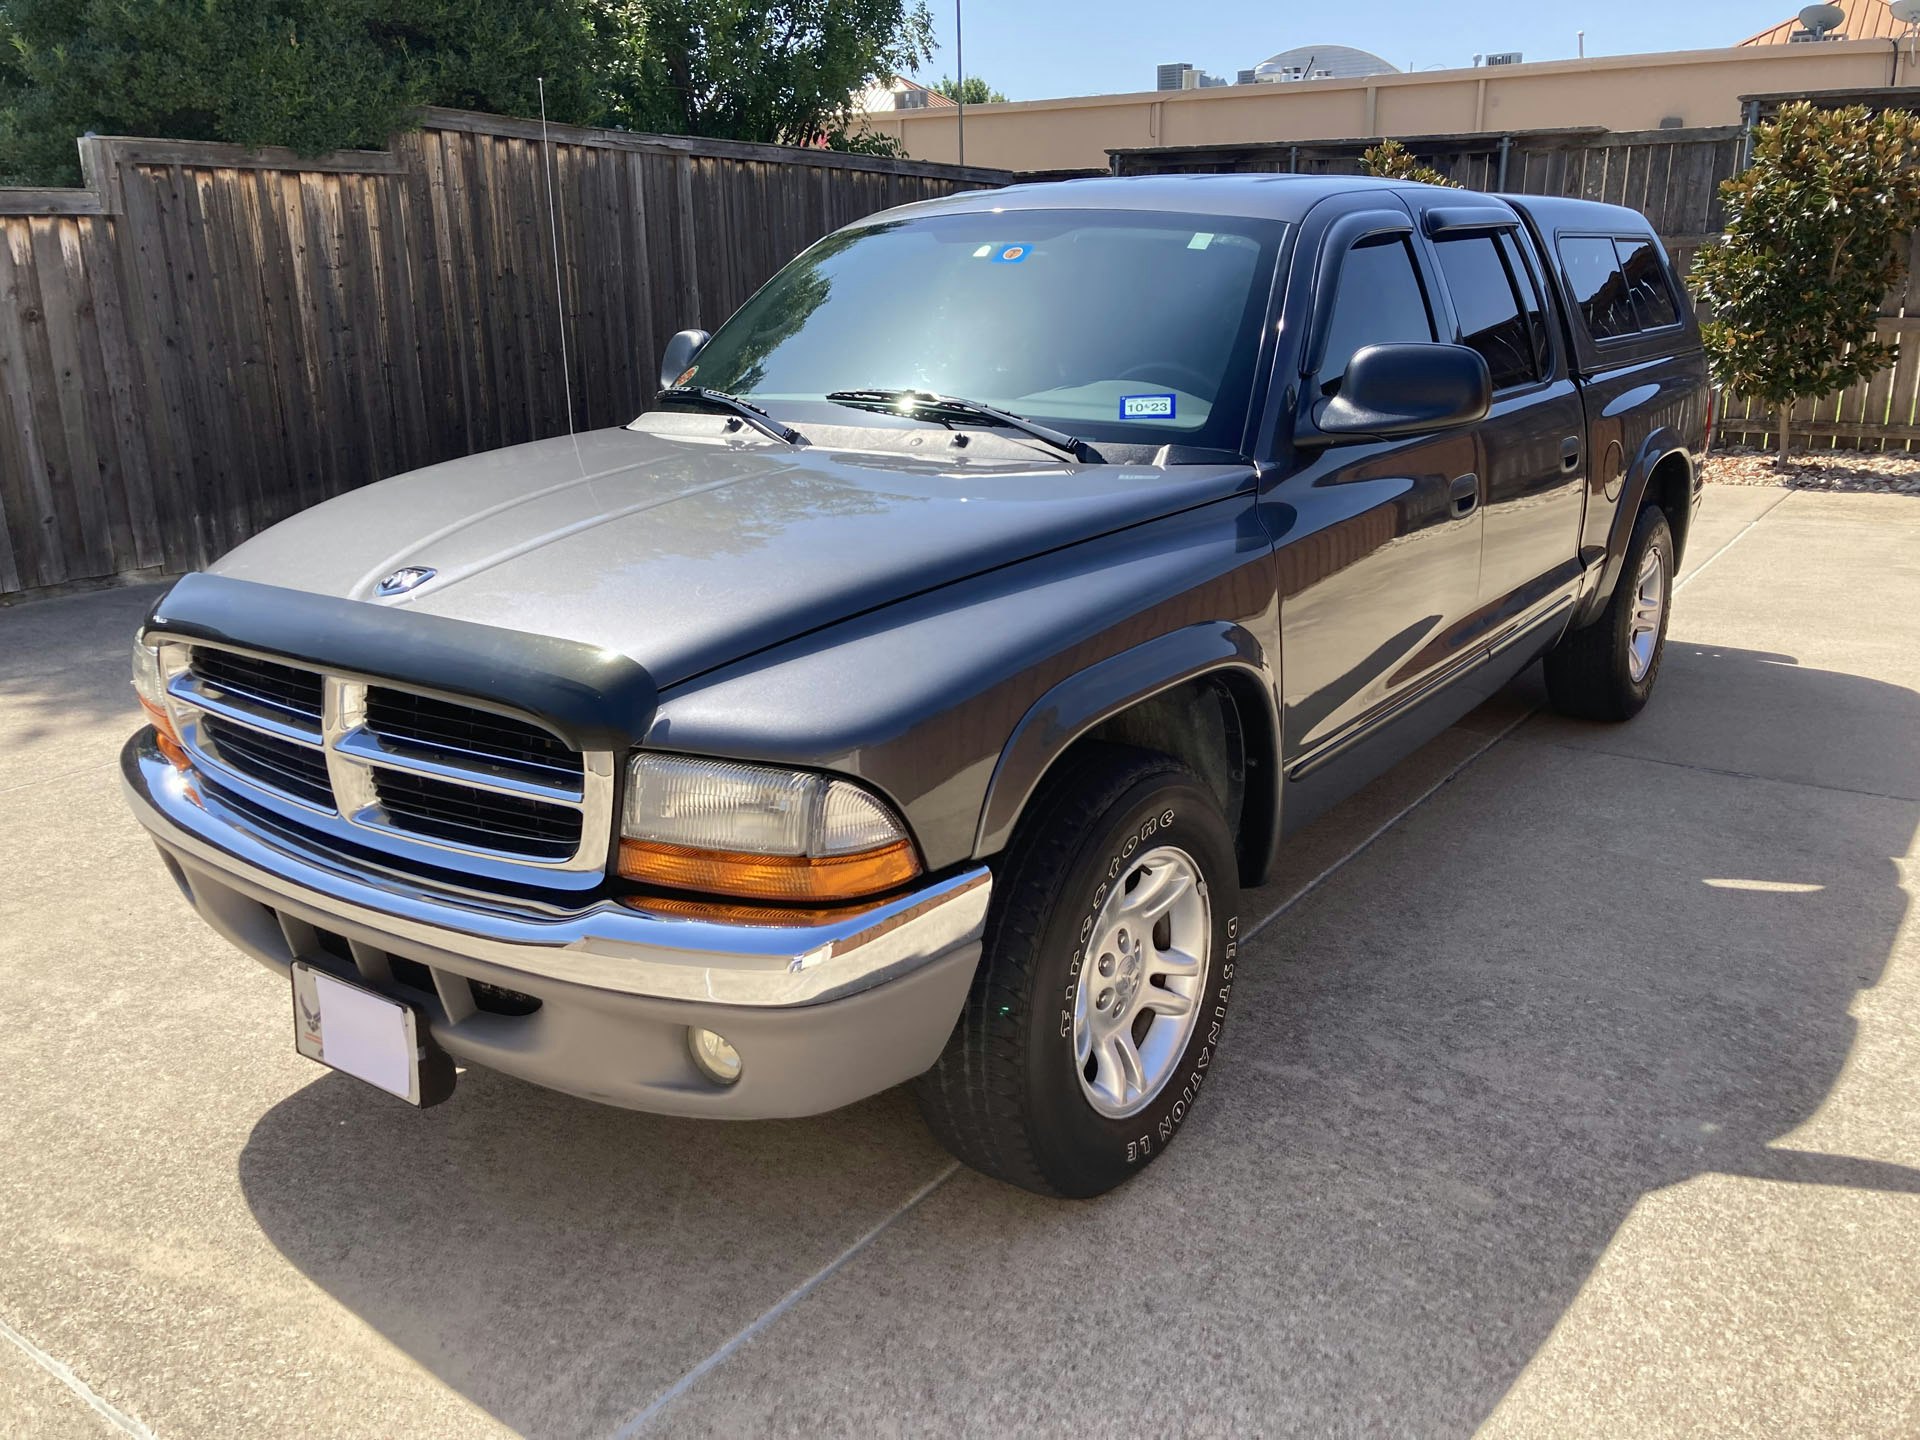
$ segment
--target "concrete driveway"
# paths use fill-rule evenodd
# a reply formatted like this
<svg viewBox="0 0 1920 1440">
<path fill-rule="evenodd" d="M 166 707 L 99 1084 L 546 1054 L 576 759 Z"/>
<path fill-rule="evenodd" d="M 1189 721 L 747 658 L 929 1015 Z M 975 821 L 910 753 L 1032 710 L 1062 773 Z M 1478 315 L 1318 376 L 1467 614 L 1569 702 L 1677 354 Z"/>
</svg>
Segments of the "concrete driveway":
<svg viewBox="0 0 1920 1440">
<path fill-rule="evenodd" d="M 1603 729 L 1544 717 L 1531 676 L 1312 829 L 1244 913 L 1270 917 L 1245 949 L 1235 1018 L 1209 1094 L 1165 1161 L 1099 1203 L 1048 1203 L 955 1169 L 898 1092 L 816 1121 L 718 1126 L 614 1112 L 476 1071 L 446 1106 L 421 1114 L 293 1054 L 285 985 L 217 940 L 187 912 L 119 799 L 113 754 L 134 723 L 124 652 L 152 591 L 106 593 L 0 611 L 0 1413 L 4 1434 L 408 1436 L 759 1433 L 1581 1433 L 1915 1434 L 1920 1427 L 1920 930 L 1909 915 L 1920 808 L 1920 502 L 1716 488 L 1695 537 L 1658 697 L 1635 724 Z"/>
</svg>

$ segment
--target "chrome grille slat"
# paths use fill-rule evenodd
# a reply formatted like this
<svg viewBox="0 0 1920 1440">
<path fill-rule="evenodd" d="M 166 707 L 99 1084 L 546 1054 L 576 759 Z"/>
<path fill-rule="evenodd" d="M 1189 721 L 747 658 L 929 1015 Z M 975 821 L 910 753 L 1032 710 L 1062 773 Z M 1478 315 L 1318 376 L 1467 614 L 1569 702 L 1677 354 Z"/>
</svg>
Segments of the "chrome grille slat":
<svg viewBox="0 0 1920 1440">
<path fill-rule="evenodd" d="M 371 765 L 412 774 L 456 782 L 485 792 L 576 806 L 582 801 L 582 786 L 577 780 L 571 783 L 556 783 L 550 778 L 532 779 L 503 765 L 485 761 L 479 766 L 462 765 L 435 759 L 412 746 L 399 746 L 362 727 L 349 732 L 338 742 L 337 749 Z"/>
<path fill-rule="evenodd" d="M 507 862 L 506 869 L 592 871 L 604 868 L 611 841 L 615 757 L 609 752 L 577 752 L 530 720 L 383 682 L 375 684 L 196 641 L 163 645 L 169 707 L 192 759 L 215 775 L 248 786 L 264 801 L 285 804 L 290 820 L 352 832 L 378 832 L 387 850 L 418 850 L 420 863 L 442 867 L 459 864 L 448 852 Z"/>
<path fill-rule="evenodd" d="M 457 705 L 385 686 L 368 686 L 365 725 L 370 732 L 397 742 L 467 753 L 493 761 L 576 776 L 582 772 L 581 757 L 549 733 L 526 722 L 468 706 Z"/>
<path fill-rule="evenodd" d="M 295 718 L 309 725 L 317 734 L 322 709 L 321 678 L 318 672 L 205 646 L 193 647 L 188 671 L 200 684 Z"/>
<path fill-rule="evenodd" d="M 513 849 L 538 850 L 558 858 L 572 853 L 579 846 L 580 812 L 528 801 L 517 802 L 507 797 L 491 797 L 486 805 L 462 796 L 458 785 L 397 771 L 385 771 L 375 776 L 374 785 L 381 806 L 390 813 L 409 817 L 435 834 L 455 838 L 469 836 L 475 845 L 489 845 L 498 851 L 510 848 L 501 842 L 514 839 L 523 843 Z"/>
<path fill-rule="evenodd" d="M 212 715 L 204 716 L 187 739 L 195 760 L 211 762 L 216 769 L 321 811 L 331 811 L 334 803 L 325 760 L 317 748 L 308 748 L 256 730 L 226 723 L 222 717 Z"/>
<path fill-rule="evenodd" d="M 200 710 L 238 725 L 286 740 L 317 746 L 322 738 L 318 713 L 309 722 L 290 717 L 291 713 L 276 706 L 261 708 L 255 704 L 238 702 L 235 698 L 240 692 L 216 686 L 189 672 L 175 677 L 168 683 L 169 694 Z"/>
</svg>

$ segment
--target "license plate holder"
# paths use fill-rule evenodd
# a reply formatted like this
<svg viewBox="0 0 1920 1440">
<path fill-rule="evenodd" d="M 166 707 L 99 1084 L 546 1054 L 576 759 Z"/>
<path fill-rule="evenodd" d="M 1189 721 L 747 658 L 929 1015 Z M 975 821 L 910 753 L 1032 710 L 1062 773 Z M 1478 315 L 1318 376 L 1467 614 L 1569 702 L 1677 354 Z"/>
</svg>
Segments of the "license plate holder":
<svg viewBox="0 0 1920 1440">
<path fill-rule="evenodd" d="M 451 1058 L 431 1041 L 418 1009 L 359 984 L 343 980 L 302 960 L 291 965 L 295 1048 L 304 1056 L 422 1108 L 442 1102 L 453 1092 L 454 1072 Z"/>
</svg>

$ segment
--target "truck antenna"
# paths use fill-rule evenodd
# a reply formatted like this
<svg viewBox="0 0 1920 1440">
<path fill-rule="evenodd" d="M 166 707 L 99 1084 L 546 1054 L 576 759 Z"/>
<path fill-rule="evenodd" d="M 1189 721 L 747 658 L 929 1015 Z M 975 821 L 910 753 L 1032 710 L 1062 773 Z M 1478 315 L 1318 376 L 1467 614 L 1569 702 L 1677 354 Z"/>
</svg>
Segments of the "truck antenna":
<svg viewBox="0 0 1920 1440">
<path fill-rule="evenodd" d="M 561 267 L 561 257 L 554 190 L 552 152 L 544 93 L 544 77 L 537 77 L 547 202 L 549 215 L 561 356 L 569 438 L 575 434 L 567 336 L 567 317 Z"/>
</svg>

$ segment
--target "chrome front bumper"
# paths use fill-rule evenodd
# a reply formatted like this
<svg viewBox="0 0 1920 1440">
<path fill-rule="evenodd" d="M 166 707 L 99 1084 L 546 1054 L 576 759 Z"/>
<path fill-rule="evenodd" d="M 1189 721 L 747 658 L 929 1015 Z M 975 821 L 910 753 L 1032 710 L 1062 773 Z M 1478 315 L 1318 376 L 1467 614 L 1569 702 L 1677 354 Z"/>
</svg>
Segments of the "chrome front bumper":
<svg viewBox="0 0 1920 1440">
<path fill-rule="evenodd" d="M 820 924 L 760 928 L 651 914 L 610 900 L 551 908 L 443 888 L 394 873 L 353 868 L 239 812 L 169 764 L 143 730 L 122 751 L 122 772 L 129 801 L 203 919 L 253 957 L 283 972 L 295 958 L 342 965 L 314 950 L 322 933 L 344 938 L 364 981 L 391 988 L 389 957 L 415 961 L 433 973 L 434 995 L 411 995 L 438 1041 L 455 1056 L 601 1101 L 668 1113 L 755 1116 L 817 1113 L 903 1081 L 933 1063 L 958 1015 L 978 961 L 992 879 L 984 866 L 953 875 L 857 915 Z M 722 1089 L 703 1079 L 687 1059 L 685 1031 L 696 1024 L 727 1035 L 746 1061 L 740 1084 Z M 475 1009 L 467 981 L 522 992 L 542 1002 L 532 1016 L 506 1016 Z"/>
</svg>

